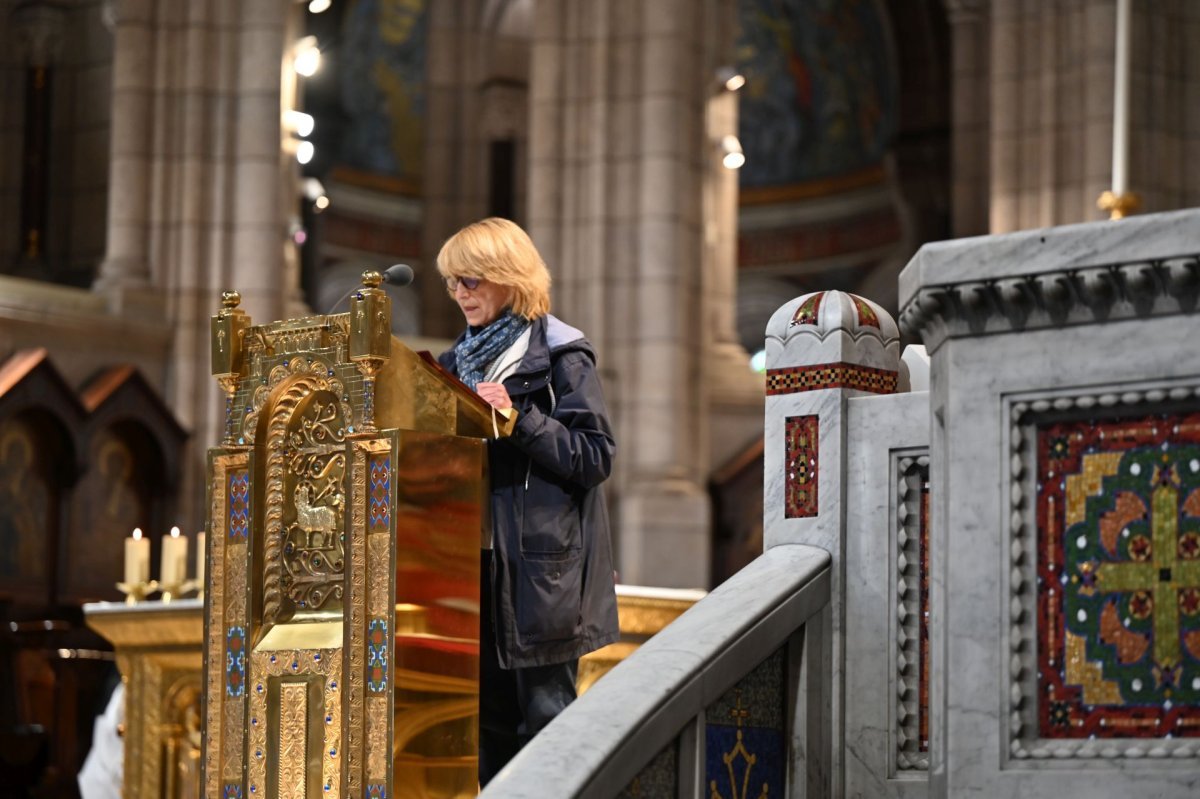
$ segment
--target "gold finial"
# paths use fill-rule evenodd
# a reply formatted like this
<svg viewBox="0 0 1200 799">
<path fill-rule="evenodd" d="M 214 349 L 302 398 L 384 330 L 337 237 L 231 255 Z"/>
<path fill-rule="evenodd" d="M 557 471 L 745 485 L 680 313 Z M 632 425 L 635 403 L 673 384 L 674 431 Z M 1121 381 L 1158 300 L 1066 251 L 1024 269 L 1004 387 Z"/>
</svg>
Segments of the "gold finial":
<svg viewBox="0 0 1200 799">
<path fill-rule="evenodd" d="M 378 288 L 382 282 L 382 276 L 380 272 L 373 270 L 368 270 L 363 272 L 362 277 L 362 283 L 368 288 Z"/>
<path fill-rule="evenodd" d="M 1137 209 L 1140 205 L 1140 196 L 1133 192 L 1126 192 L 1119 194 L 1107 190 L 1097 199 L 1097 207 L 1101 210 L 1110 212 L 1110 219 L 1122 219 Z"/>
<path fill-rule="evenodd" d="M 240 293 L 234 290 L 229 290 L 222 293 L 222 305 L 223 309 L 230 310 L 234 309 L 240 304 L 241 298 Z"/>
</svg>

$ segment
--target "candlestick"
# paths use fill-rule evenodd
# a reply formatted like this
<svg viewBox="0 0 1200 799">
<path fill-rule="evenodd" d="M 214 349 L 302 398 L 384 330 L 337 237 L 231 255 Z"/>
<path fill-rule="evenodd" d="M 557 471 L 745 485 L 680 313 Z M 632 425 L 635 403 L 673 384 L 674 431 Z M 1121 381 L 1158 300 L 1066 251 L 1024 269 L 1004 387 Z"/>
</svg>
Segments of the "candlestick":
<svg viewBox="0 0 1200 799">
<path fill-rule="evenodd" d="M 188 541 L 180 535 L 179 527 L 172 527 L 170 533 L 162 537 L 162 544 L 159 582 L 164 592 L 176 591 L 185 578 L 187 569 Z"/>
<path fill-rule="evenodd" d="M 149 579 L 150 543 L 148 539 L 144 538 L 140 528 L 135 528 L 130 536 L 125 541 L 125 553 L 124 582 L 131 585 L 147 583 Z"/>
</svg>

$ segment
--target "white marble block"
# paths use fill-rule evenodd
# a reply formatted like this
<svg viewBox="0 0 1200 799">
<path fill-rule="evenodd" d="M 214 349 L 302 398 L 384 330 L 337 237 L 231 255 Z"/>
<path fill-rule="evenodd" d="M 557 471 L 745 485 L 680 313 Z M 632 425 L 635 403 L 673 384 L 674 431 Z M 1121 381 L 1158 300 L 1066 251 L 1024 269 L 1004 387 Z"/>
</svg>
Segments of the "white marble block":
<svg viewBox="0 0 1200 799">
<path fill-rule="evenodd" d="M 920 336 L 930 352 L 931 449 L 930 636 L 930 796 L 1041 799 L 1055 797 L 1194 797 L 1200 781 L 1200 346 L 1200 322 L 1194 314 L 1200 289 L 1200 211 L 1192 210 L 926 245 L 901 274 L 901 320 L 907 333 Z"/>
</svg>

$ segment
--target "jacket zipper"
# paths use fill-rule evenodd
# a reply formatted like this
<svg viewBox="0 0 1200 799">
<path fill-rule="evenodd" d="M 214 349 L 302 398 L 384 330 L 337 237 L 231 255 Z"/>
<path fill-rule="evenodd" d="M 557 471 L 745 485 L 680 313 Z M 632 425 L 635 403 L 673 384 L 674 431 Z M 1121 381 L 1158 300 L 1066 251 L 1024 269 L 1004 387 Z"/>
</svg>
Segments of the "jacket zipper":
<svg viewBox="0 0 1200 799">
<path fill-rule="evenodd" d="M 556 408 L 556 399 L 552 385 L 548 380 L 547 385 L 547 389 L 549 393 L 550 401 L 550 414 L 552 416 Z M 532 464 L 532 459 L 527 457 L 527 470 L 524 483 L 524 488 L 527 493 L 528 490 Z"/>
</svg>

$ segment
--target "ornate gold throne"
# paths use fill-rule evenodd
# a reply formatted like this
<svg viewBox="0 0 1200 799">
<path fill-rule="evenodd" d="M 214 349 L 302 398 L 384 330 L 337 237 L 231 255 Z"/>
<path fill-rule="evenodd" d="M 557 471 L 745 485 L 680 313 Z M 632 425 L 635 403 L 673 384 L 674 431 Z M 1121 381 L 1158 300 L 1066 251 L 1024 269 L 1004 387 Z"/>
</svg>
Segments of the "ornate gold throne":
<svg viewBox="0 0 1200 799">
<path fill-rule="evenodd" d="M 480 539 L 489 533 L 485 438 L 508 435 L 516 418 L 494 412 L 464 385 L 390 336 L 391 309 L 377 273 L 367 272 L 347 314 L 316 316 L 254 327 L 230 291 L 212 322 L 212 371 L 227 395 L 224 441 L 209 451 L 203 795 L 220 799 L 450 797 L 476 794 Z"/>
</svg>

